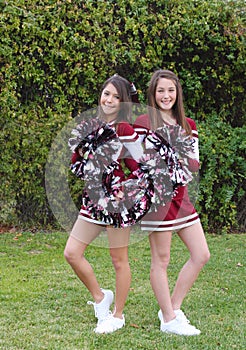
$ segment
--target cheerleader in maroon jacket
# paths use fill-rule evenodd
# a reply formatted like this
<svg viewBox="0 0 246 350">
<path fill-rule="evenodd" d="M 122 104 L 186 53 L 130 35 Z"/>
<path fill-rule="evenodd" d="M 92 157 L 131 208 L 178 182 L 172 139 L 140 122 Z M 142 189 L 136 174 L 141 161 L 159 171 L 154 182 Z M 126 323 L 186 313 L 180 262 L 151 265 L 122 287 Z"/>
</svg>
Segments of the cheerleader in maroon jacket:
<svg viewBox="0 0 246 350">
<path fill-rule="evenodd" d="M 187 184 L 186 186 L 177 187 L 175 194 L 171 200 L 163 206 L 159 205 L 156 210 L 153 210 L 145 215 L 141 222 L 141 226 L 142 230 L 149 231 L 149 237 L 152 259 L 151 263 L 150 278 L 151 284 L 160 308 L 158 315 L 161 322 L 160 329 L 164 332 L 173 333 L 181 335 L 197 335 L 201 333 L 198 329 L 191 325 L 181 308 L 182 303 L 189 290 L 197 278 L 200 271 L 209 259 L 210 255 L 201 223 L 198 215 L 188 196 Z M 166 70 L 158 70 L 153 74 L 149 84 L 147 96 L 149 109 L 148 114 L 139 116 L 136 121 L 134 127 L 144 142 L 145 150 L 146 154 L 153 152 L 153 145 L 149 139 L 150 130 L 155 131 L 162 130 L 169 131 L 169 143 L 171 139 L 171 131 L 178 128 L 182 129 L 185 133 L 193 141 L 193 152 L 182 156 L 179 160 L 183 166 L 189 172 L 198 172 L 199 166 L 198 135 L 195 122 L 191 119 L 185 117 L 182 96 L 182 89 L 178 78 L 173 72 Z M 171 241 L 173 232 L 175 230 L 190 252 L 190 257 L 181 270 L 178 277 L 173 293 L 170 295 L 167 272 L 170 256 Z M 175 147 L 175 141 L 174 139 L 171 146 Z"/>
<path fill-rule="evenodd" d="M 94 301 L 89 303 L 93 304 L 97 321 L 96 333 L 110 333 L 122 328 L 125 324 L 123 310 L 130 286 L 131 274 L 128 259 L 128 245 L 131 221 L 128 226 L 128 221 L 133 214 L 127 212 L 123 215 L 120 210 L 113 216 L 106 211 L 98 211 L 97 206 L 92 204 L 93 200 L 89 197 L 96 193 L 96 187 L 99 181 L 94 181 L 95 188 L 91 187 L 91 193 L 84 190 L 81 210 L 68 239 L 64 253 L 66 259 L 93 297 Z M 97 155 L 100 159 L 98 167 L 108 158 L 112 157 L 111 167 L 114 171 L 114 179 L 122 180 L 125 176 L 120 161 L 124 152 L 130 154 L 127 165 L 131 173 L 138 169 L 138 160 L 142 157 L 143 151 L 139 136 L 128 122 L 131 111 L 131 84 L 119 75 L 114 75 L 104 83 L 100 94 L 97 120 L 92 122 L 97 131 L 92 133 L 79 145 L 75 149 L 72 159 L 74 172 L 77 173 L 89 165 L 84 162 L 91 157 L 89 150 L 94 139 L 94 145 L 99 144 L 103 134 L 112 142 L 111 149 L 107 147 L 106 141 Z M 112 314 L 110 309 L 114 296 L 112 290 L 101 289 L 93 271 L 92 267 L 86 259 L 84 253 L 87 247 L 99 234 L 103 228 L 107 230 L 110 253 L 116 276 L 116 293 L 114 310 Z M 121 201 L 124 195 L 123 187 L 116 187 L 112 194 L 116 204 Z M 114 133 L 115 139 L 107 137 Z M 94 172 L 95 179 L 97 179 L 96 168 Z M 104 207 L 101 200 L 99 207 Z M 89 158 L 84 157 L 87 151 Z M 102 199 L 106 202 L 109 198 Z M 111 151 L 115 146 L 115 152 Z M 106 150 L 102 151 L 105 145 Z M 95 146 L 93 150 L 95 155 Z"/>
</svg>

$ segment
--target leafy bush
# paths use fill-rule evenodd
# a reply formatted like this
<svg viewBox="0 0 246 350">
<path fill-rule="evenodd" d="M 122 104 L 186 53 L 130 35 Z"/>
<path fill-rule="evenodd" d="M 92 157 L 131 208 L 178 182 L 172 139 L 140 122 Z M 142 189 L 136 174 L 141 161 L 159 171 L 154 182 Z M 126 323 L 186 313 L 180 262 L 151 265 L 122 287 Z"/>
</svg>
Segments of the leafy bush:
<svg viewBox="0 0 246 350">
<path fill-rule="evenodd" d="M 246 127 L 239 128 L 235 128 L 224 122 L 219 117 L 211 115 L 209 122 L 199 122 L 199 138 L 201 155 L 200 190 L 198 204 L 202 220 L 207 229 L 212 223 L 213 231 L 220 232 L 228 231 L 234 227 L 238 227 L 237 219 L 245 227 L 246 210 L 245 191 L 245 178 L 246 170 L 245 155 L 246 143 L 245 139 Z"/>
<path fill-rule="evenodd" d="M 201 126 L 201 146 L 202 168 L 200 205 L 203 212 L 203 221 L 213 227 L 215 221 L 221 228 L 236 227 L 244 224 L 242 212 L 245 189 L 242 185 L 238 194 L 237 171 L 242 175 L 241 161 L 234 151 L 242 147 L 243 134 L 238 131 L 244 125 L 245 107 L 245 69 L 245 12 L 244 1 L 205 0 L 188 2 L 184 0 L 160 1 L 133 0 L 105 1 L 59 1 L 45 0 L 38 2 L 19 0 L 0 3 L 1 34 L 0 39 L 0 76 L 1 86 L 0 97 L 2 133 L 1 141 L 5 151 L 1 153 L 1 221 L 8 223 L 26 225 L 53 222 L 46 196 L 44 182 L 44 170 L 50 147 L 55 136 L 69 120 L 79 112 L 96 106 L 99 88 L 105 79 L 116 72 L 135 82 L 139 91 L 140 99 L 144 103 L 147 83 L 154 69 L 161 67 L 174 70 L 179 76 L 183 86 L 188 114 L 194 116 Z M 208 134 L 204 131 L 213 128 L 210 124 L 215 115 L 219 116 L 222 130 L 230 130 L 227 144 L 222 142 L 225 155 L 231 153 L 234 161 L 224 160 L 221 164 L 219 177 L 211 159 L 207 157 L 208 144 L 217 145 L 217 135 Z M 223 174 L 227 174 L 226 183 L 234 181 L 230 192 L 225 188 L 222 192 Z M 209 182 L 213 191 L 213 205 L 211 205 L 211 193 L 206 186 Z M 220 146 L 214 148 L 220 155 Z"/>
</svg>

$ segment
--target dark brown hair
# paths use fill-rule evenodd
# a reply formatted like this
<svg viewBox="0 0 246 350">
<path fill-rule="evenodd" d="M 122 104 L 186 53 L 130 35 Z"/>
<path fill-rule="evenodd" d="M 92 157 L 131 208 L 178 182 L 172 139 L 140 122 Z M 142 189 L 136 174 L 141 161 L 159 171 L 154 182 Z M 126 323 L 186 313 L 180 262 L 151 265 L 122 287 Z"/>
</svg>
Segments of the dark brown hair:
<svg viewBox="0 0 246 350">
<path fill-rule="evenodd" d="M 147 97 L 149 109 L 150 125 L 152 130 L 156 130 L 159 127 L 163 126 L 163 121 L 155 98 L 156 90 L 159 79 L 163 78 L 168 79 L 173 81 L 176 87 L 177 96 L 176 101 L 173 107 L 174 117 L 176 118 L 177 122 L 180 126 L 186 130 L 187 134 L 191 135 L 191 128 L 189 124 L 186 120 L 183 102 L 183 93 L 181 85 L 178 78 L 172 71 L 166 70 L 156 70 L 153 74 L 149 83 L 147 93 Z"/>
</svg>

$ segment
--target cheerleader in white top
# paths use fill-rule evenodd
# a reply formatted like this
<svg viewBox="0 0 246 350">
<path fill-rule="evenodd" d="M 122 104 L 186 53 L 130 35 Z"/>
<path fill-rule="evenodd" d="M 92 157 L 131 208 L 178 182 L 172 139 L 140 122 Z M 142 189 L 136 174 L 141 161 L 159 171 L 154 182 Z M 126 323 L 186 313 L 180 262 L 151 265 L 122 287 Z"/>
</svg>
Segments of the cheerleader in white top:
<svg viewBox="0 0 246 350">
<path fill-rule="evenodd" d="M 136 178 L 135 172 L 139 169 L 138 163 L 143 154 L 143 149 L 138 135 L 128 122 L 131 112 L 131 84 L 125 79 L 118 75 L 114 75 L 105 82 L 101 91 L 97 116 L 93 119 L 80 124 L 73 132 L 74 136 L 68 143 L 74 152 L 72 158 L 72 171 L 87 183 L 83 192 L 82 207 L 67 242 L 64 254 L 66 259 L 82 282 L 91 294 L 94 301 L 89 303 L 93 304 L 97 320 L 96 333 L 111 333 L 125 326 L 123 311 L 130 285 L 131 275 L 128 259 L 128 247 L 130 228 L 148 209 L 149 202 L 147 192 L 138 193 L 140 197 L 137 205 L 139 210 L 121 205 L 126 194 L 121 183 L 128 184 L 131 177 Z M 99 234 L 103 228 L 107 230 L 110 252 L 116 275 L 116 292 L 113 313 L 110 309 L 114 296 L 111 290 L 101 289 L 91 266 L 85 257 L 84 253 L 87 247 Z M 128 155 L 128 174 L 125 175 L 123 162 Z"/>
<path fill-rule="evenodd" d="M 160 331 L 185 335 L 197 335 L 201 332 L 191 325 L 181 309 L 182 302 L 198 276 L 200 271 L 209 258 L 209 251 L 199 217 L 189 197 L 187 185 L 177 187 L 169 201 L 163 205 L 157 201 L 141 221 L 141 228 L 148 231 L 152 257 L 150 277 L 152 287 L 160 307 L 158 315 L 161 322 Z M 173 72 L 166 70 L 158 70 L 153 74 L 148 87 L 148 114 L 139 116 L 133 126 L 143 141 L 146 154 L 150 154 L 154 158 L 153 154 L 157 149 L 150 136 L 154 132 L 158 134 L 163 141 L 177 150 L 177 156 L 188 178 L 192 172 L 198 172 L 199 166 L 198 135 L 195 122 L 191 119 L 185 117 L 182 95 L 182 89 L 178 78 Z M 177 233 L 190 252 L 190 257 L 180 272 L 172 296 L 169 291 L 167 271 L 170 256 L 171 240 L 173 230 Z M 192 140 L 192 150 L 187 148 L 185 144 L 187 140 Z"/>
</svg>

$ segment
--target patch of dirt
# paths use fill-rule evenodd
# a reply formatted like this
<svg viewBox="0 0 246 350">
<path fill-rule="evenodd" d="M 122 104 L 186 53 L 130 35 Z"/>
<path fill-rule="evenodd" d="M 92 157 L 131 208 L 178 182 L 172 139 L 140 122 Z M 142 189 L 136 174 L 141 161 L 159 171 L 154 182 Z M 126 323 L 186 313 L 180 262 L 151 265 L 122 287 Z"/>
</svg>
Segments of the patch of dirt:
<svg viewBox="0 0 246 350">
<path fill-rule="evenodd" d="M 5 233 L 14 233 L 18 231 L 19 231 L 18 228 L 11 226 L 4 225 L 0 225 L 0 234 Z"/>
</svg>

